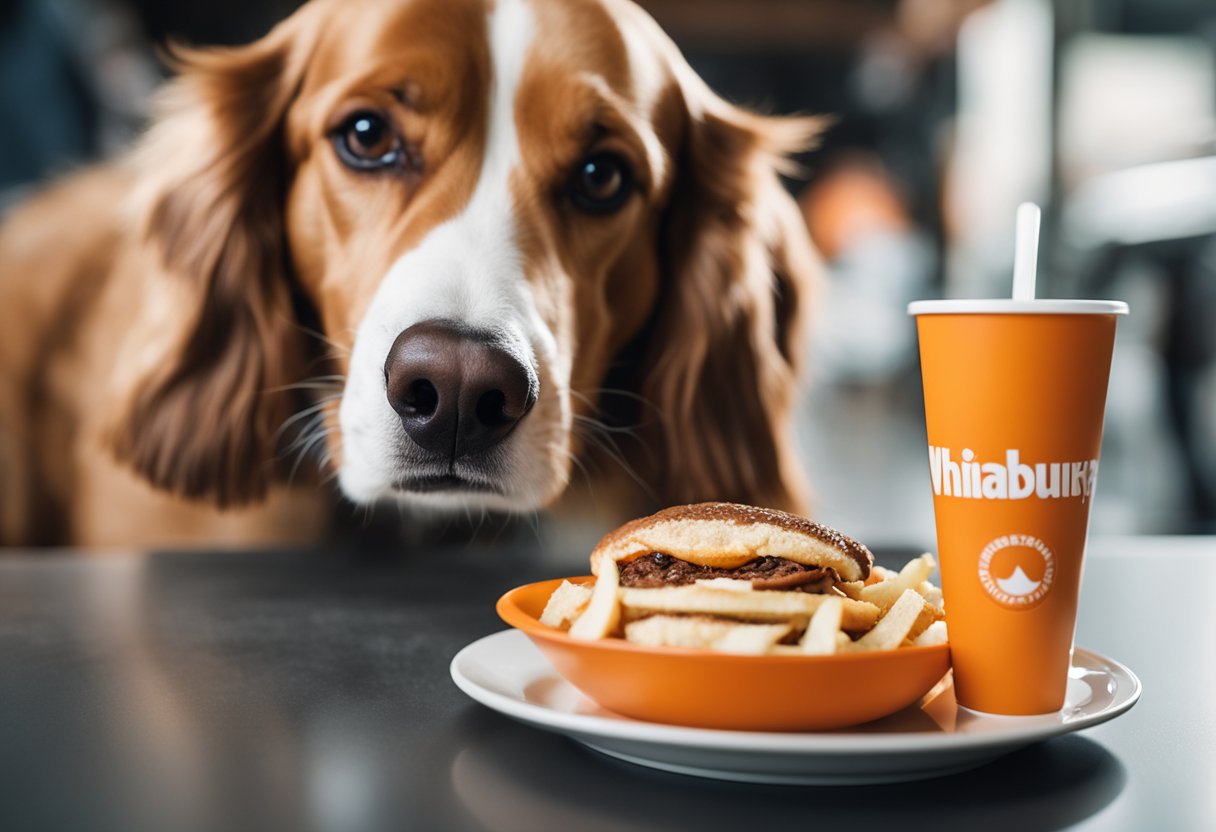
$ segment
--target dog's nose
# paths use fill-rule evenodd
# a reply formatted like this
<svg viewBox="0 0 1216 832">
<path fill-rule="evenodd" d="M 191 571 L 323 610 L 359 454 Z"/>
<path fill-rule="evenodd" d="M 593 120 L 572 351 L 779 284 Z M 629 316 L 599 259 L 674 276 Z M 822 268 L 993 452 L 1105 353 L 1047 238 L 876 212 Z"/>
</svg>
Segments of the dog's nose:
<svg viewBox="0 0 1216 832">
<path fill-rule="evenodd" d="M 495 344 L 491 335 L 469 330 L 447 320 L 428 320 L 407 328 L 396 337 L 385 363 L 388 401 L 400 417 L 407 434 L 422 448 L 454 459 L 488 449 L 505 438 L 536 402 L 537 386 L 533 373 L 519 359 Z"/>
</svg>

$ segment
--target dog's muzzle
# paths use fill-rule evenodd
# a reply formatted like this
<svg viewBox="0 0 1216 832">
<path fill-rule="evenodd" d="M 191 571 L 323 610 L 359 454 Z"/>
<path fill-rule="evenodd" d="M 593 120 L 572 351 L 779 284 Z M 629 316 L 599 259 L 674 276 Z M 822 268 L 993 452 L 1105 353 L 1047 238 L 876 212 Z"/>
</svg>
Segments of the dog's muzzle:
<svg viewBox="0 0 1216 832">
<path fill-rule="evenodd" d="M 536 403 L 539 385 L 535 371 L 509 349 L 505 340 L 493 334 L 469 329 L 454 321 L 433 319 L 410 326 L 398 335 L 388 353 L 384 368 L 388 401 L 400 418 L 405 432 L 419 447 L 452 463 L 461 458 L 484 452 L 503 442 Z"/>
</svg>

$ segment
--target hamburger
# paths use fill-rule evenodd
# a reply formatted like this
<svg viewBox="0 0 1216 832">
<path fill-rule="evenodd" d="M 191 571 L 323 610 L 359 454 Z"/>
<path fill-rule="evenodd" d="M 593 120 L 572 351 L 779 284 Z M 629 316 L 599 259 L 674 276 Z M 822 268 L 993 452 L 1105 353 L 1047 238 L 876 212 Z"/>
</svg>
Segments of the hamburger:
<svg viewBox="0 0 1216 832">
<path fill-rule="evenodd" d="M 722 502 L 712 502 L 668 508 L 648 517 L 634 520 L 603 537 L 591 555 L 593 574 L 606 557 L 618 564 L 621 586 L 645 588 L 688 585 L 699 581 L 720 579 L 746 581 L 756 590 L 791 590 L 819 594 L 830 592 L 841 582 L 866 581 L 875 562 L 868 548 L 834 529 L 782 511 Z"/>
<path fill-rule="evenodd" d="M 593 589 L 565 582 L 553 593 L 540 622 L 568 629 L 575 638 L 591 639 L 618 636 L 646 645 L 692 647 L 759 653 L 801 649 L 805 652 L 838 652 L 867 636 L 907 589 L 912 593 L 900 610 L 910 625 L 896 638 L 883 635 L 892 624 L 879 628 L 879 637 L 897 643 L 917 635 L 941 615 L 940 604 L 927 601 L 937 589 L 924 580 L 933 564 L 930 555 L 915 560 L 899 574 L 875 569 L 872 553 L 863 544 L 827 526 L 785 512 L 730 503 L 715 502 L 673 507 L 630 522 L 605 536 L 591 554 L 591 567 L 596 579 Z"/>
</svg>

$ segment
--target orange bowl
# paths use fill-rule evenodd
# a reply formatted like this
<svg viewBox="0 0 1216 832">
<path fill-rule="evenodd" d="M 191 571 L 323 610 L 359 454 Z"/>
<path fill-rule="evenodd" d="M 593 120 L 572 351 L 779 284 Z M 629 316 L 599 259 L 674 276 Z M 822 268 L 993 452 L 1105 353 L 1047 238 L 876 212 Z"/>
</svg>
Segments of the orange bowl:
<svg viewBox="0 0 1216 832">
<path fill-rule="evenodd" d="M 613 638 L 586 642 L 538 622 L 547 600 L 562 578 L 528 584 L 511 590 L 500 598 L 495 609 L 506 623 L 523 631 L 551 662 L 560 675 L 601 706 L 622 715 L 646 721 L 718 729 L 773 731 L 807 731 L 846 727 L 879 718 L 918 702 L 950 668 L 948 645 L 824 656 L 771 655 L 740 655 L 697 649 L 648 647 Z M 594 579 L 588 576 L 568 579 L 576 583 L 589 583 Z"/>
</svg>

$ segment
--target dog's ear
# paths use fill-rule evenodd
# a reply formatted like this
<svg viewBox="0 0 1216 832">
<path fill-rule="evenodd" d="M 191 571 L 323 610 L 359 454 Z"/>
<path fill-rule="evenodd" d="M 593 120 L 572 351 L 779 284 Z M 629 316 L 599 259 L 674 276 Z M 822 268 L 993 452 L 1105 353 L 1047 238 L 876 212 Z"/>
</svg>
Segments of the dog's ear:
<svg viewBox="0 0 1216 832">
<path fill-rule="evenodd" d="M 822 120 L 811 118 L 772 118 L 751 114 L 724 102 L 699 84 L 685 84 L 687 128 L 662 237 L 663 289 L 652 328 L 640 394 L 654 406 L 651 417 L 659 422 L 657 487 L 661 500 L 673 503 L 723 499 L 805 512 L 808 489 L 793 443 L 792 416 L 804 347 L 803 320 L 819 267 L 798 206 L 784 188 L 778 175 L 789 168 L 789 154 L 808 148 L 822 128 Z"/>
<path fill-rule="evenodd" d="M 172 50 L 180 75 L 165 88 L 154 126 L 132 160 L 139 179 L 134 197 L 140 224 L 136 230 L 147 267 L 141 303 L 150 316 L 136 325 L 123 351 L 124 404 L 111 433 L 116 454 L 157 487 L 222 506 L 239 505 L 262 497 L 275 477 L 275 437 L 290 414 L 292 398 L 282 386 L 298 378 L 304 350 L 293 313 L 281 214 L 289 169 L 282 139 L 285 116 L 301 76 L 301 35 L 290 19 L 262 40 L 238 49 Z"/>
</svg>

